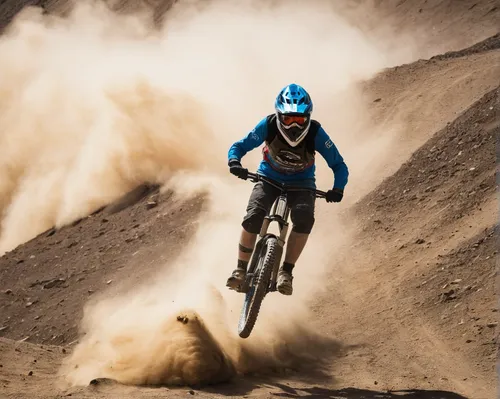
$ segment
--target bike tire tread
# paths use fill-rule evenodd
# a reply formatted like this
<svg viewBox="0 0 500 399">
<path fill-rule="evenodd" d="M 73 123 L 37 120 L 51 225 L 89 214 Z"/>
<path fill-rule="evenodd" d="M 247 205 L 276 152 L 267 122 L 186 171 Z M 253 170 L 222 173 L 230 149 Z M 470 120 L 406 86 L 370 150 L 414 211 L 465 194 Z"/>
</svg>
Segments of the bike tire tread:
<svg viewBox="0 0 500 399">
<path fill-rule="evenodd" d="M 279 251 L 277 238 L 273 237 L 269 237 L 262 249 L 265 250 L 264 256 L 265 256 L 261 269 L 257 277 L 255 292 L 248 307 L 248 312 L 244 326 L 239 333 L 240 338 L 247 338 L 253 330 L 261 307 L 262 302 L 267 292 L 273 269 L 276 259 L 276 257 Z"/>
</svg>

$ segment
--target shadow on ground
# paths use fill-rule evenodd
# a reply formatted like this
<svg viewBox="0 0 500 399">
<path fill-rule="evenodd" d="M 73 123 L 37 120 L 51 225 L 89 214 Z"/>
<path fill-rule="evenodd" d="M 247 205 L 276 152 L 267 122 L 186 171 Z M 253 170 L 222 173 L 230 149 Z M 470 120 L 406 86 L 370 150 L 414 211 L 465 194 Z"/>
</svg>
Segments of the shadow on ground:
<svg viewBox="0 0 500 399">
<path fill-rule="evenodd" d="M 244 397 L 254 392 L 259 398 L 263 392 L 267 391 L 266 397 L 287 398 L 334 399 L 469 399 L 459 394 L 447 391 L 412 389 L 407 390 L 387 391 L 353 388 L 334 389 L 316 385 L 335 385 L 335 379 L 327 372 L 325 367 L 327 363 L 331 365 L 335 358 L 353 347 L 344 346 L 338 342 L 329 338 L 319 339 L 316 335 L 307 346 L 311 350 L 309 359 L 300 352 L 301 346 L 294 346 L 292 340 L 289 347 L 282 349 L 282 353 L 274 352 L 272 357 L 275 361 L 268 363 L 261 358 L 256 364 L 247 364 L 253 371 L 247 374 L 238 376 L 227 382 L 217 383 L 200 386 L 191 386 L 192 392 L 197 391 L 204 398 L 206 394 L 221 397 Z M 91 381 L 90 386 L 97 390 L 116 385 L 121 385 L 116 381 L 105 378 L 99 378 Z M 160 389 L 168 387 L 160 385 L 143 385 L 144 389 Z M 256 361 L 256 353 L 244 353 L 243 357 Z M 281 359 L 287 367 L 276 367 L 276 359 Z M 324 358 L 319 358 L 316 349 L 322 349 Z M 182 390 L 188 387 L 171 387 L 167 389 Z"/>
<path fill-rule="evenodd" d="M 203 391 L 216 394 L 215 393 L 226 396 L 242 395 L 256 388 L 256 384 L 261 388 L 268 388 L 270 396 L 280 398 L 335 399 L 467 399 L 466 397 L 452 392 L 433 390 L 400 390 L 387 392 L 353 388 L 337 389 L 333 389 L 321 387 L 308 387 L 294 388 L 291 386 L 275 382 L 263 383 L 258 384 L 254 381 L 244 380 L 233 384 L 221 385 Z"/>
</svg>

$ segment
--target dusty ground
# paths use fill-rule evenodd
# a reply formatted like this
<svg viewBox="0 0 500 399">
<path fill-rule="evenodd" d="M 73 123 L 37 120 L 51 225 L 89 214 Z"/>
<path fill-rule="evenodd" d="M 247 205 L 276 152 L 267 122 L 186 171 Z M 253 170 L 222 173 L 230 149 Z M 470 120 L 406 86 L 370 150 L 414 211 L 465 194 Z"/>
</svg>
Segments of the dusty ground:
<svg viewBox="0 0 500 399">
<path fill-rule="evenodd" d="M 373 7 L 369 15 L 360 16 L 354 12 L 358 6 L 365 6 L 367 2 L 362 0 L 349 0 L 350 7 L 343 7 L 347 14 L 351 13 L 354 19 L 370 26 L 374 30 L 381 29 L 378 22 L 380 15 L 389 18 L 387 23 L 397 27 L 399 33 L 403 34 L 409 31 L 418 32 L 423 40 L 422 44 L 423 58 L 429 58 L 435 55 L 471 46 L 493 35 L 498 33 L 498 19 L 500 15 L 500 2 L 496 0 L 477 1 L 429 0 L 374 0 L 369 2 Z M 481 29 L 477 29 L 480 24 Z"/>
<path fill-rule="evenodd" d="M 344 379 L 353 384 L 352 375 L 357 378 L 367 372 L 382 386 L 390 389 L 404 381 L 452 390 L 457 389 L 471 397 L 494 397 L 495 385 L 497 307 L 494 284 L 496 273 L 494 261 L 497 251 L 494 231 L 496 206 L 494 172 L 495 145 L 499 124 L 498 106 L 499 87 L 488 93 L 459 118 L 437 133 L 423 146 L 390 178 L 384 181 L 372 194 L 361 201 L 352 211 L 359 221 L 359 241 L 346 258 L 342 273 L 332 272 L 332 289 L 340 290 L 340 295 L 329 295 L 316 308 L 323 320 L 340 320 L 335 329 L 336 337 L 345 336 L 341 341 L 367 344 L 349 353 Z M 346 320 L 341 317 L 347 308 L 353 316 Z M 405 370 L 402 374 L 393 375 L 394 366 Z M 406 356 L 396 360 L 402 347 Z M 358 304 L 354 309 L 351 302 L 355 299 Z M 367 363 L 359 363 L 360 356 Z"/>
<path fill-rule="evenodd" d="M 170 192 L 160 195 L 155 187 L 146 188 L 133 200 L 125 200 L 126 207 L 108 207 L 62 229 L 48 231 L 0 257 L 0 397 L 17 398 L 101 397 L 106 398 L 149 397 L 348 398 L 496 398 L 497 305 L 495 298 L 496 221 L 495 143 L 500 133 L 498 72 L 500 67 L 499 35 L 478 46 L 387 70 L 362 86 L 376 124 L 397 120 L 407 127 L 400 153 L 386 163 L 390 177 L 343 215 L 357 220 L 357 244 L 340 254 L 332 266 L 328 292 L 311 303 L 318 329 L 346 346 L 333 357 L 326 376 L 319 377 L 305 368 L 278 370 L 258 376 L 239 376 L 229 383 L 206 388 L 128 387 L 101 380 L 82 388 L 59 389 L 56 374 L 63 359 L 73 350 L 84 305 L 105 292 L 120 292 L 148 278 L 186 246 L 203 210 L 202 196 L 186 202 L 173 201 Z M 468 46 L 495 33 L 489 22 L 498 17 L 498 2 L 399 2 L 396 8 L 388 7 L 393 18 L 422 25 L 418 17 L 437 26 L 436 32 L 447 33 L 463 23 L 468 33 Z M 13 15 L 17 10 L 6 1 L 0 7 L 1 15 Z M 458 50 L 457 44 L 442 50 Z"/>
<path fill-rule="evenodd" d="M 185 204 L 169 201 L 171 193 L 159 196 L 153 189 L 153 193 L 149 193 L 138 203 L 120 212 L 110 214 L 104 209 L 68 227 L 57 231 L 51 230 L 0 258 L 9 266 L 0 268 L 1 281 L 11 283 L 2 287 L 2 312 L 4 316 L 1 333 L 18 340 L 29 337 L 29 341 L 46 344 L 66 344 L 76 339 L 78 323 L 83 311 L 82 304 L 105 288 L 127 280 L 127 286 L 148 277 L 148 272 L 154 271 L 162 264 L 174 258 L 184 245 L 195 228 L 202 204 L 201 198 Z M 137 257 L 144 267 L 137 271 Z M 50 273 L 45 269 L 45 265 L 50 265 Z M 124 285 L 113 289 L 127 289 Z M 28 324 L 35 323 L 27 329 Z"/>
</svg>

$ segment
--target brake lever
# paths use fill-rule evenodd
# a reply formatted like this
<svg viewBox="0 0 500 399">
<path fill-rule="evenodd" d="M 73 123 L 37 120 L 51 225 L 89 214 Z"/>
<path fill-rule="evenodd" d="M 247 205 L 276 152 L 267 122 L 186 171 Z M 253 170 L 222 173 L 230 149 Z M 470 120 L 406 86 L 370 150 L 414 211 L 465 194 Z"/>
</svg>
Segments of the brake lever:
<svg viewBox="0 0 500 399">
<path fill-rule="evenodd" d="M 249 172 L 248 175 L 247 180 L 249 180 L 254 183 L 257 183 L 259 180 L 259 176 L 260 175 Z"/>
</svg>

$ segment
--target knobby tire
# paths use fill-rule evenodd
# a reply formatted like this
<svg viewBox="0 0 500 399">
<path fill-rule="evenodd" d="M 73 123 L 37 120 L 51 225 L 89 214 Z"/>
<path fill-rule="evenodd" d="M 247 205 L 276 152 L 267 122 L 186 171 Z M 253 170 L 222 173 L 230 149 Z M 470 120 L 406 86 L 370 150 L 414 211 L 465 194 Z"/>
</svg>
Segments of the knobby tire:
<svg viewBox="0 0 500 399">
<path fill-rule="evenodd" d="M 246 339 L 252 331 L 256 322 L 262 302 L 268 290 L 273 269 L 279 249 L 278 242 L 275 237 L 269 237 L 261 248 L 259 259 L 256 270 L 255 283 L 246 294 L 244 303 L 238 327 L 239 336 Z"/>
</svg>

